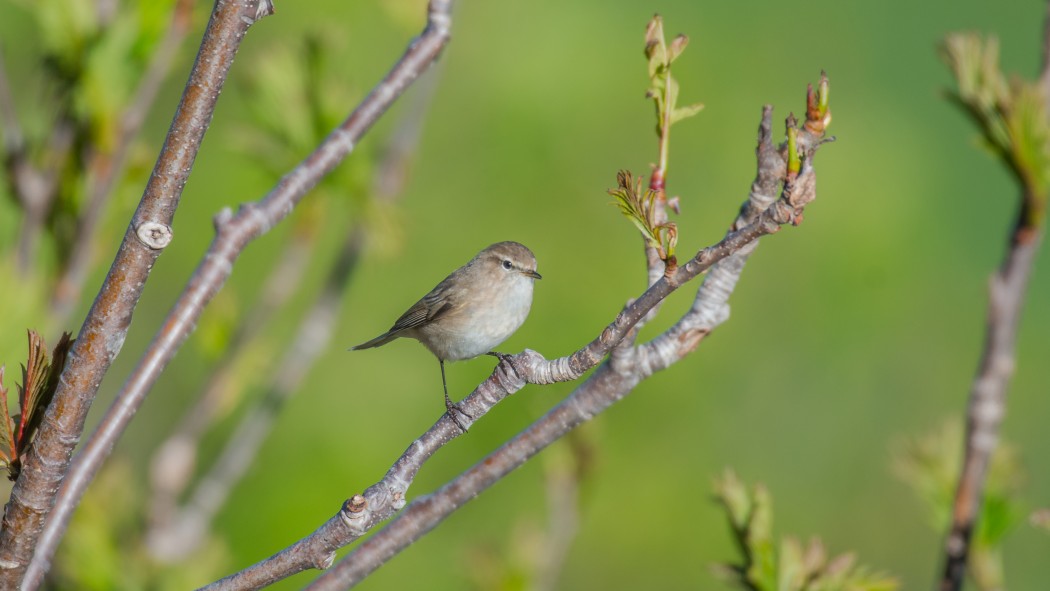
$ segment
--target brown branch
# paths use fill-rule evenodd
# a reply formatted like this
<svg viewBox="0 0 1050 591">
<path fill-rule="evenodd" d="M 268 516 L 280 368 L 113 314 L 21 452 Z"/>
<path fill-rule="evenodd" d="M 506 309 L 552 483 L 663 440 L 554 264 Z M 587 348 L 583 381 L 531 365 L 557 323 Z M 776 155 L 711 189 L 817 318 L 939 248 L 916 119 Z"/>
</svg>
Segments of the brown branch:
<svg viewBox="0 0 1050 591">
<path fill-rule="evenodd" d="M 999 429 L 1006 412 L 1007 389 L 1015 368 L 1015 352 L 1021 313 L 1024 305 L 1027 286 L 1042 237 L 1042 228 L 1027 225 L 1024 220 L 1027 216 L 1021 215 L 1011 235 L 1007 254 L 999 270 L 989 280 L 989 306 L 984 347 L 978 371 L 972 384 L 968 403 L 964 458 L 953 505 L 951 527 L 945 543 L 945 564 L 940 586 L 941 591 L 956 591 L 962 588 L 971 541 L 980 510 L 988 468 L 999 438 Z"/>
<path fill-rule="evenodd" d="M 1044 231 L 1044 223 L 1040 216 L 1033 216 L 1027 209 L 1034 203 L 1045 201 L 1044 186 L 1033 186 L 1033 181 L 1017 173 L 1022 189 L 1017 220 L 1009 237 L 1007 251 L 999 269 L 989 279 L 989 304 L 984 345 L 978 370 L 971 387 L 967 410 L 964 456 L 953 503 L 950 528 L 944 546 L 944 565 L 939 587 L 943 591 L 958 591 L 962 589 L 973 536 L 982 505 L 988 469 L 999 439 L 999 430 L 1006 411 L 1007 392 L 1015 367 L 1015 354 L 1021 315 L 1023 310 L 1027 288 Z M 1043 91 L 1044 110 L 1050 113 L 1050 2 L 1048 4 L 1044 30 L 1040 84 Z M 1019 168 L 1011 166 L 1015 174 Z"/>
<path fill-rule="evenodd" d="M 449 39 L 451 0 L 431 0 L 426 29 L 416 38 L 393 68 L 341 125 L 334 130 L 307 158 L 288 174 L 261 200 L 242 205 L 236 214 L 226 209 L 215 218 L 216 236 L 158 333 L 150 344 L 72 466 L 59 492 L 57 502 L 33 560 L 35 581 L 42 577 L 75 508 L 87 487 L 164 368 L 193 330 L 205 306 L 215 295 L 232 272 L 234 261 L 249 243 L 267 232 L 288 215 L 310 189 L 350 153 L 362 137 L 414 80 L 437 58 Z"/>
<path fill-rule="evenodd" d="M 1041 236 L 1023 242 L 1013 241 L 1001 267 L 989 281 L 989 307 L 984 348 L 978 372 L 972 385 L 968 404 L 964 459 L 953 505 L 951 527 L 945 545 L 945 564 L 940 589 L 956 591 L 962 588 L 971 540 L 980 510 L 989 463 L 998 442 L 1000 425 L 1006 412 L 1006 393 L 1014 370 L 1017 333 L 1026 293 L 1026 289 L 1041 240 Z"/>
<path fill-rule="evenodd" d="M 394 520 L 350 555 L 363 557 L 360 561 L 344 563 L 318 580 L 319 589 L 332 585 L 342 588 L 378 567 L 382 562 L 435 526 L 438 522 L 550 443 L 612 404 L 659 367 L 656 354 L 635 354 L 636 348 L 617 348 L 648 312 L 677 288 L 753 243 L 760 236 L 778 231 L 780 224 L 798 222 L 803 207 L 816 196 L 811 158 L 807 158 L 803 170 L 794 184 L 786 185 L 783 196 L 741 229 L 730 231 L 722 241 L 701 251 L 673 274 L 665 275 L 626 308 L 595 340 L 569 356 L 549 361 L 530 349 L 499 364 L 491 376 L 459 403 L 467 427 L 508 396 L 528 384 L 547 384 L 578 379 L 612 351 L 609 364 L 603 365 L 566 400 L 526 430 L 464 474 L 432 494 L 415 500 Z M 436 451 L 462 433 L 457 423 L 445 415 L 409 447 L 379 482 L 345 502 L 340 511 L 310 535 L 269 558 L 205 587 L 209 591 L 257 589 L 310 568 L 326 569 L 333 562 L 335 551 L 359 538 L 406 505 L 407 490 L 421 467 Z M 705 334 L 727 317 L 725 300 L 733 290 L 718 283 L 704 281 L 697 299 L 709 300 L 717 315 L 700 315 L 713 323 L 701 334 Z M 776 149 L 761 152 L 779 159 Z M 701 335 L 688 350 L 680 350 L 683 356 L 694 348 Z"/>
<path fill-rule="evenodd" d="M 78 222 L 69 256 L 53 293 L 51 307 L 54 325 L 62 325 L 81 296 L 83 285 L 95 254 L 93 247 L 98 224 L 124 170 L 132 142 L 137 135 L 164 81 L 167 77 L 175 57 L 189 29 L 194 4 L 193 0 L 178 0 L 173 8 L 171 23 L 164 37 L 158 45 L 122 118 L 119 135 L 114 148 L 103 153 L 94 151 L 86 168 L 91 180 L 87 205 Z"/>
<path fill-rule="evenodd" d="M 217 1 L 180 104 L 152 174 L 115 259 L 74 345 L 57 391 L 7 505 L 0 534 L 0 588 L 14 588 L 22 578 L 37 543 L 46 517 L 55 503 L 55 494 L 69 467 L 72 451 L 80 438 L 87 413 L 103 378 L 122 346 L 137 303 L 154 263 L 171 238 L 172 218 L 237 48 L 250 24 L 267 13 L 259 11 L 260 3 Z"/>
</svg>

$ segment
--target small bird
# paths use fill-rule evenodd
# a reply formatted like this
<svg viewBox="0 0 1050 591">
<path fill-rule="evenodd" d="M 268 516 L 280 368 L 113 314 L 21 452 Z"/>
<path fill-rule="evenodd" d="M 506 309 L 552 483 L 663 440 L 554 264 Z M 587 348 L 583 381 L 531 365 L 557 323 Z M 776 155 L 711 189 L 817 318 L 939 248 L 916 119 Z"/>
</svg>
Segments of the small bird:
<svg viewBox="0 0 1050 591">
<path fill-rule="evenodd" d="M 415 338 L 439 360 L 446 408 L 450 417 L 463 427 L 455 412 L 461 412 L 452 402 L 448 394 L 444 366 L 444 362 L 470 359 L 486 354 L 501 357 L 505 356 L 492 350 L 507 339 L 523 324 L 531 307 L 534 280 L 541 279 L 534 254 L 522 244 L 511 241 L 492 244 L 481 251 L 467 263 L 453 272 L 403 314 L 388 331 L 375 338 L 351 348 L 357 350 L 378 347 L 400 337 Z"/>
</svg>

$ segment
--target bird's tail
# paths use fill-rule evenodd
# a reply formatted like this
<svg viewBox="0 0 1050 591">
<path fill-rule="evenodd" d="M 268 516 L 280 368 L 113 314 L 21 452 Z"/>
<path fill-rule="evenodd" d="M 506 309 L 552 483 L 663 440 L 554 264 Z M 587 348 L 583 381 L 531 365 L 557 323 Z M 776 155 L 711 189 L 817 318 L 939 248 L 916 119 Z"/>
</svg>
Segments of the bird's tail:
<svg viewBox="0 0 1050 591">
<path fill-rule="evenodd" d="M 350 350 L 358 350 L 372 348 L 381 346 L 399 337 L 399 332 L 389 331 L 361 344 L 351 347 Z"/>
</svg>

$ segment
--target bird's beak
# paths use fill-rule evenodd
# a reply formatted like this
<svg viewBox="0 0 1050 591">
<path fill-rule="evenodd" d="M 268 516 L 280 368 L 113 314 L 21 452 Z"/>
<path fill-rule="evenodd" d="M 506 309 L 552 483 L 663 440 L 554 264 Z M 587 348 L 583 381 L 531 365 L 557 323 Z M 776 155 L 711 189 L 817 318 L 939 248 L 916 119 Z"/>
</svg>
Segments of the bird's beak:
<svg viewBox="0 0 1050 591">
<path fill-rule="evenodd" d="M 525 270 L 527 271 L 522 271 L 523 274 L 534 279 L 542 279 L 542 277 L 538 272 L 529 270 Z"/>
</svg>

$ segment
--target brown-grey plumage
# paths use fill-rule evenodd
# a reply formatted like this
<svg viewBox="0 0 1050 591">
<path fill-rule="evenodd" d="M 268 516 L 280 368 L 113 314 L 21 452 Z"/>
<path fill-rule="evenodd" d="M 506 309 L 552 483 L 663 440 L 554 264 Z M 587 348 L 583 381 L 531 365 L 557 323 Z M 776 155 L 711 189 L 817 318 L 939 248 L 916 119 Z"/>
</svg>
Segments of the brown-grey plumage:
<svg viewBox="0 0 1050 591">
<path fill-rule="evenodd" d="M 378 347 L 400 337 L 415 338 L 438 358 L 441 370 L 447 408 L 452 418 L 456 419 L 445 385 L 444 362 L 470 359 L 486 353 L 495 354 L 492 350 L 513 334 L 525 320 L 531 306 L 534 280 L 542 278 L 536 271 L 536 260 L 531 250 L 519 243 L 508 241 L 490 245 L 461 267 L 453 272 L 403 314 L 386 333 L 350 349 L 355 350 Z"/>
</svg>

